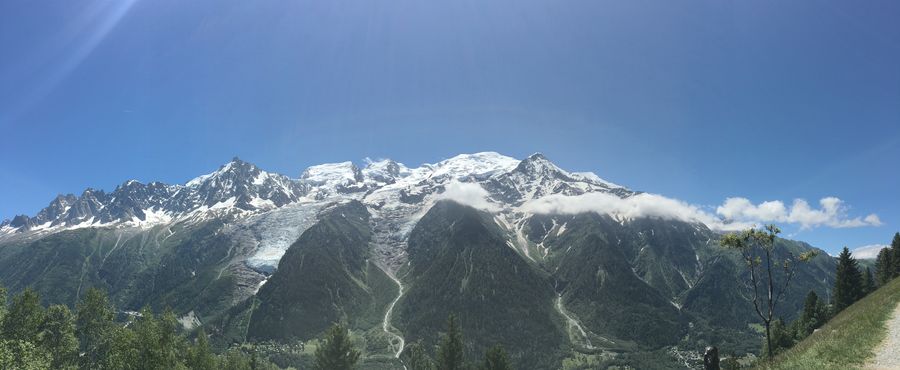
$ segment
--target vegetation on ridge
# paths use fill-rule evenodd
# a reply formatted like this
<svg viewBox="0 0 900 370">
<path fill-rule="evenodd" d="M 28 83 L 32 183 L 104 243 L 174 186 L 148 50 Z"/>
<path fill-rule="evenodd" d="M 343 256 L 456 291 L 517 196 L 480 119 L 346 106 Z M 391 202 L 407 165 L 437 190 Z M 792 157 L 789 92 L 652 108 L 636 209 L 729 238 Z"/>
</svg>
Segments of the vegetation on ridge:
<svg viewBox="0 0 900 370">
<path fill-rule="evenodd" d="M 818 330 L 792 348 L 775 357 L 771 363 L 763 362 L 758 365 L 758 369 L 843 369 L 856 368 L 863 365 L 884 338 L 887 331 L 885 324 L 900 301 L 900 279 L 895 279 L 859 301 L 846 308 Z"/>
</svg>

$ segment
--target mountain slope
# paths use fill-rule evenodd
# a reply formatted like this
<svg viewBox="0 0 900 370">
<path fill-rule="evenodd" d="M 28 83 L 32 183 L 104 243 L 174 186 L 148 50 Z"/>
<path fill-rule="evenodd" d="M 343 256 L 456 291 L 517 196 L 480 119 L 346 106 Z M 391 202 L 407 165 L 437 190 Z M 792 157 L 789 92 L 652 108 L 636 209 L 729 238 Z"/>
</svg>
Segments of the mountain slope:
<svg viewBox="0 0 900 370">
<path fill-rule="evenodd" d="M 257 293 L 258 307 L 253 313 L 248 333 L 251 339 L 294 339 L 307 340 L 316 337 L 335 322 L 347 322 L 353 328 L 367 329 L 377 325 L 389 299 L 373 288 L 372 284 L 388 279 L 379 268 L 368 268 L 373 264 L 369 260 L 371 234 L 368 211 L 361 203 L 353 201 L 326 209 L 319 217 L 319 221 L 305 232 L 288 250 L 279 263 L 279 267 Z"/>
<path fill-rule="evenodd" d="M 631 265 L 622 246 L 621 239 L 604 230 L 604 224 L 608 226 L 615 221 L 608 217 L 595 214 L 580 214 L 566 221 L 565 232 L 544 241 L 552 253 L 558 255 L 554 275 L 560 288 L 562 299 L 568 309 L 577 315 L 591 332 L 619 339 L 638 340 L 650 345 L 670 344 L 676 342 L 687 328 L 687 322 L 681 314 L 677 306 L 639 276 Z"/>
<path fill-rule="evenodd" d="M 451 201 L 443 201 L 436 204 L 420 221 L 410 236 L 409 245 L 410 267 L 403 279 L 410 286 L 398 305 L 399 326 L 409 341 L 423 340 L 427 344 L 436 344 L 439 338 L 436 334 L 445 330 L 446 320 L 450 314 L 456 314 L 467 342 L 466 352 L 470 358 L 481 355 L 489 346 L 499 343 L 504 345 L 514 362 L 520 367 L 536 366 L 540 368 L 556 363 L 555 352 L 564 341 L 564 336 L 559 326 L 560 317 L 554 312 L 552 287 L 547 277 L 531 266 L 507 244 L 503 234 L 490 215 Z"/>
</svg>

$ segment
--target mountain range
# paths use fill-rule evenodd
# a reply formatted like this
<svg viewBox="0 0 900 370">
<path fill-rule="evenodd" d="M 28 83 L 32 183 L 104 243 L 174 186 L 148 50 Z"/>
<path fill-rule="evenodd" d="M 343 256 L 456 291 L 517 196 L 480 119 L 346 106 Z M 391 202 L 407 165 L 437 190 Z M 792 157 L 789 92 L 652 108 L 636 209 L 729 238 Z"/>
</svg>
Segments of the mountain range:
<svg viewBox="0 0 900 370">
<path fill-rule="evenodd" d="M 88 287 L 103 287 L 120 310 L 172 308 L 187 331 L 203 325 L 219 346 L 267 343 L 313 343 L 333 321 L 348 324 L 363 353 L 363 368 L 403 368 L 406 343 L 417 342 L 431 349 L 438 341 L 449 314 L 456 314 L 467 341 L 466 354 L 473 358 L 495 343 L 503 344 L 517 368 L 591 368 L 622 365 L 644 368 L 696 367 L 699 350 L 711 343 L 726 352 L 742 354 L 758 351 L 759 335 L 743 281 L 745 271 L 737 255 L 717 245 L 722 233 L 699 221 L 611 212 L 538 210 L 533 204 L 549 198 L 601 194 L 619 200 L 643 194 L 588 173 L 565 171 L 539 153 L 521 160 L 490 152 L 463 155 L 413 168 L 391 160 L 368 161 L 361 169 L 350 161 L 309 167 L 296 178 L 269 172 L 236 158 L 213 172 L 179 185 L 129 180 L 109 192 L 89 188 L 80 195 L 59 195 L 34 216 L 21 215 L 0 223 L 0 281 L 14 293 L 31 285 L 47 303 L 74 304 Z M 825 297 L 833 283 L 834 260 L 824 252 L 798 270 L 779 316 L 794 318 L 810 289 Z M 798 254 L 814 247 L 802 242 L 779 239 L 776 244 L 776 255 Z M 309 359 L 302 354 L 279 359 L 285 365 L 303 366 Z"/>
</svg>

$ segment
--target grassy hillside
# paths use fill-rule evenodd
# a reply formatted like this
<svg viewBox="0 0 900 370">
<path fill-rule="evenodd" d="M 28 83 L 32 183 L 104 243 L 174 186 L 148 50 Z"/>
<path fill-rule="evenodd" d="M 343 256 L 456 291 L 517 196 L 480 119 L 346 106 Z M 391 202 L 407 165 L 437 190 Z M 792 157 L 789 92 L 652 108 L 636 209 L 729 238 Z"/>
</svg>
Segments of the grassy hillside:
<svg viewBox="0 0 900 370">
<path fill-rule="evenodd" d="M 788 351 L 776 357 L 773 364 L 760 364 L 759 369 L 848 369 L 861 367 L 874 354 L 874 350 L 885 337 L 886 333 L 885 323 L 900 300 L 900 278 L 894 280 L 843 311 L 817 331 Z"/>
</svg>

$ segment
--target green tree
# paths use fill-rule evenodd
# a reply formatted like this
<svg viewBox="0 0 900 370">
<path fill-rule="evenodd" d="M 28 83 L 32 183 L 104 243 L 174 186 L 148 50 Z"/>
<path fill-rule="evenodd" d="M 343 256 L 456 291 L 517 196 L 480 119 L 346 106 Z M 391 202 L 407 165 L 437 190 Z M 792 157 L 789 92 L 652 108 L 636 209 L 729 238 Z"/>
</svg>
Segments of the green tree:
<svg viewBox="0 0 900 370">
<path fill-rule="evenodd" d="M 880 250 L 877 256 L 875 264 L 875 274 L 877 285 L 881 286 L 892 280 L 895 269 L 893 264 L 892 247 L 885 247 Z"/>
<path fill-rule="evenodd" d="M 360 352 L 353 348 L 349 335 L 348 330 L 340 324 L 334 324 L 327 332 L 319 347 L 316 350 L 315 355 L 314 368 L 321 370 L 346 370 L 355 368 L 360 356 Z"/>
<path fill-rule="evenodd" d="M 841 311 L 855 302 L 861 297 L 862 279 L 856 259 L 852 257 L 852 253 L 845 246 L 838 258 L 838 263 L 836 269 L 835 284 L 833 296 L 833 309 L 836 314 Z"/>
<path fill-rule="evenodd" d="M 188 367 L 195 370 L 213 370 L 218 368 L 214 354 L 209 346 L 207 335 L 202 327 L 198 330 L 196 341 L 189 351 L 189 358 L 187 362 Z"/>
<path fill-rule="evenodd" d="M 803 308 L 800 316 L 795 322 L 795 329 L 798 339 L 802 339 L 811 334 L 813 330 L 824 324 L 826 318 L 824 310 L 820 300 L 814 291 L 810 291 L 805 299 Z"/>
<path fill-rule="evenodd" d="M 121 347 L 127 343 L 128 335 L 124 333 L 114 333 L 117 328 L 113 321 L 114 313 L 105 292 L 96 288 L 90 288 L 76 307 L 76 332 L 78 337 L 81 355 L 81 361 L 82 368 L 96 369 L 101 367 L 101 361 L 114 361 L 126 355 L 121 351 L 113 356 L 111 352 L 116 348 L 123 350 L 129 347 Z"/>
<path fill-rule="evenodd" d="M 447 325 L 448 329 L 443 338 L 439 347 L 437 356 L 438 360 L 437 366 L 438 370 L 459 370 L 465 368 L 465 360 L 462 334 L 455 315 L 451 314 L 448 318 Z"/>
<path fill-rule="evenodd" d="M 51 356 L 46 352 L 36 347 L 34 343 L 21 340 L 8 340 L 4 339 L 0 341 L 0 369 L 33 370 L 42 370 L 51 369 Z"/>
<path fill-rule="evenodd" d="M 243 354 L 240 350 L 235 348 L 227 351 L 222 357 L 219 364 L 219 368 L 223 370 L 252 370 L 250 363 L 249 358 Z"/>
<path fill-rule="evenodd" d="M 785 325 L 781 319 L 777 319 L 772 322 L 771 331 L 771 340 L 763 341 L 763 353 L 776 355 L 790 348 L 794 345 L 794 333 Z"/>
<path fill-rule="evenodd" d="M 38 294 L 30 288 L 27 288 L 19 294 L 15 296 L 5 316 L 2 324 L 3 338 L 11 340 L 18 340 L 30 342 L 36 344 L 39 340 L 40 327 L 44 320 L 45 313 L 43 308 L 40 304 L 40 300 Z"/>
<path fill-rule="evenodd" d="M 432 358 L 428 355 L 420 342 L 408 344 L 407 349 L 408 356 L 406 361 L 410 370 L 434 370 L 435 366 Z"/>
<path fill-rule="evenodd" d="M 140 364 L 138 358 L 137 341 L 137 336 L 134 331 L 127 327 L 122 327 L 117 325 L 112 327 L 107 333 L 102 344 L 103 345 L 97 368 L 102 369 L 139 369 L 144 364 Z"/>
<path fill-rule="evenodd" d="M 861 275 L 860 298 L 864 297 L 870 293 L 875 290 L 875 283 L 873 275 L 869 267 L 866 267 L 864 272 Z"/>
<path fill-rule="evenodd" d="M 182 365 L 179 359 L 179 354 L 184 353 L 183 338 L 177 334 L 177 321 L 170 310 L 157 318 L 149 308 L 144 308 L 138 318 L 132 326 L 137 340 L 138 367 L 150 369 L 174 369 Z"/>
<path fill-rule="evenodd" d="M 7 300 L 7 290 L 4 286 L 0 286 L 0 325 L 2 325 L 2 322 L 6 314 L 8 301 Z M 0 327 L 0 330 L 2 330 L 2 327 Z"/>
<path fill-rule="evenodd" d="M 484 370 L 512 370 L 512 367 L 510 363 L 506 352 L 502 345 L 498 344 L 487 350 L 482 368 Z"/>
<path fill-rule="evenodd" d="M 54 369 L 60 369 L 75 368 L 78 349 L 78 342 L 75 333 L 75 322 L 74 317 L 70 310 L 65 305 L 51 305 L 46 311 L 45 319 L 41 326 L 41 332 L 39 346 L 48 353 L 52 354 L 53 358 L 51 364 Z"/>
<path fill-rule="evenodd" d="M 900 232 L 896 232 L 892 240 L 891 247 L 891 255 L 892 259 L 891 266 L 893 267 L 893 271 L 892 278 L 900 276 Z"/>
<path fill-rule="evenodd" d="M 807 262 L 818 254 L 814 251 L 806 252 L 798 256 L 789 253 L 786 258 L 780 259 L 776 256 L 775 243 L 777 235 L 782 231 L 774 225 L 767 225 L 763 230 L 749 229 L 739 233 L 730 233 L 725 235 L 720 242 L 723 247 L 736 250 L 740 253 L 748 271 L 748 276 L 753 306 L 758 316 L 762 319 L 766 333 L 766 348 L 769 358 L 773 357 L 773 348 L 771 328 L 777 305 L 784 298 L 794 274 L 798 262 Z M 780 282 L 776 282 L 776 276 L 780 274 Z"/>
</svg>

